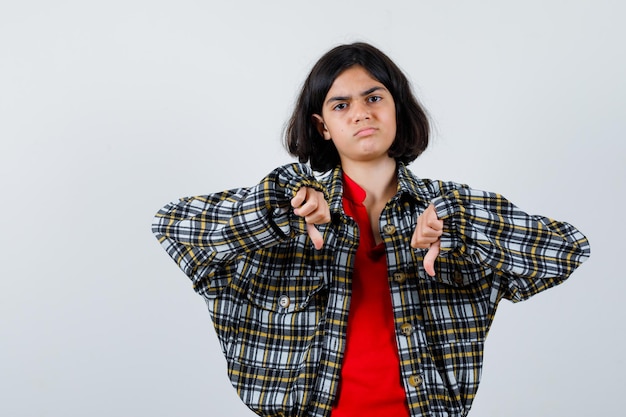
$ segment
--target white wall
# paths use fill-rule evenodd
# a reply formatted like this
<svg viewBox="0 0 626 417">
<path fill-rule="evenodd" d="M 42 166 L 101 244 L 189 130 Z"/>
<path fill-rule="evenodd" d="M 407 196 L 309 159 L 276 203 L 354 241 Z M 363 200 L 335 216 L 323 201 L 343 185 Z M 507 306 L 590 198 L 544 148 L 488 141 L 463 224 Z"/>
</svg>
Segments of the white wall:
<svg viewBox="0 0 626 417">
<path fill-rule="evenodd" d="M 592 241 L 592 257 L 566 284 L 522 304 L 503 303 L 487 343 L 484 379 L 471 415 L 501 417 L 615 415 L 620 412 L 624 388 L 624 309 L 621 304 L 626 287 L 621 260 L 624 196 L 626 64 L 623 2 L 604 0 L 531 0 L 523 2 L 385 1 L 132 1 L 27 1 L 3 2 L 0 8 L 0 178 L 2 194 L 0 228 L 0 416 L 251 416 L 228 383 L 225 367 L 205 305 L 151 235 L 152 214 L 166 202 L 182 196 L 253 184 L 277 165 L 291 161 L 280 145 L 280 136 L 298 89 L 312 64 L 325 51 L 339 43 L 366 39 L 387 52 L 411 77 L 437 128 L 431 148 L 411 166 L 419 176 L 465 182 L 477 188 L 499 191 L 527 211 L 569 221 L 583 230 Z"/>
</svg>

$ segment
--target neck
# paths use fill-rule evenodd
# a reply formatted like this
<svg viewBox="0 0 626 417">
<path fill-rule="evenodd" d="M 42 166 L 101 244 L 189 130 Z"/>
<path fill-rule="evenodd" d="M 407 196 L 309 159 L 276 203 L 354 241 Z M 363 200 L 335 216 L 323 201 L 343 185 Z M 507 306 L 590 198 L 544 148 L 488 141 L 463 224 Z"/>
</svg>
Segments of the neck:
<svg viewBox="0 0 626 417">
<path fill-rule="evenodd" d="M 366 195 L 365 205 L 368 206 L 372 204 L 382 203 L 384 204 L 396 194 L 397 190 L 397 186 L 396 161 L 392 158 L 387 158 L 376 163 L 360 164 L 351 163 L 345 164 L 342 163 L 342 168 L 349 177 L 365 190 Z"/>
</svg>

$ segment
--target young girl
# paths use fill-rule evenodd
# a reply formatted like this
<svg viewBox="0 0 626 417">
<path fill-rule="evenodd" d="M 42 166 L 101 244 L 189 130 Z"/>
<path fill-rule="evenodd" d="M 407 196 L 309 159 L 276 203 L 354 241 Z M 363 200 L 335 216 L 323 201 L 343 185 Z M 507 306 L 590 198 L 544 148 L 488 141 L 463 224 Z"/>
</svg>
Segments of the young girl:
<svg viewBox="0 0 626 417">
<path fill-rule="evenodd" d="M 428 146 L 428 118 L 413 95 L 406 77 L 386 55 L 366 43 L 336 46 L 319 60 L 306 80 L 286 132 L 286 147 L 300 162 L 275 169 L 256 186 L 179 200 L 164 207 L 157 215 L 152 229 L 167 252 L 192 280 L 195 291 L 206 300 L 227 362 L 230 379 L 243 401 L 260 416 L 465 416 L 469 411 L 480 380 L 484 342 L 501 298 L 518 302 L 564 281 L 591 253 L 587 239 L 571 225 L 544 217 L 527 215 L 498 194 L 479 191 L 454 183 L 419 179 L 406 166 Z M 327 173 L 318 178 L 313 171 Z"/>
</svg>

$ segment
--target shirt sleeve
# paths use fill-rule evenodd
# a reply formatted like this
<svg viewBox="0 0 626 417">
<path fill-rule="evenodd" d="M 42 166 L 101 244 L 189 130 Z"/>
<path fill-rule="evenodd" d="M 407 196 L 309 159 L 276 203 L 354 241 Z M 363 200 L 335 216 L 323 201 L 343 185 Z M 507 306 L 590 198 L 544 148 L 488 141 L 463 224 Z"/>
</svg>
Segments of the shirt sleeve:
<svg viewBox="0 0 626 417">
<path fill-rule="evenodd" d="M 324 188 L 315 178 L 309 167 L 303 164 L 292 164 L 275 169 L 258 184 L 253 187 L 236 189 L 208 195 L 184 198 L 177 202 L 169 203 L 155 215 L 152 227 L 153 232 L 162 246 L 184 272 L 196 283 L 208 274 L 211 269 L 223 267 L 241 254 L 270 246 L 307 231 L 303 218 L 294 215 L 289 202 L 301 187 L 311 187 L 324 192 Z"/>
<path fill-rule="evenodd" d="M 444 220 L 444 230 L 441 240 L 442 256 L 460 257 L 472 263 L 482 265 L 506 277 L 509 287 L 506 297 L 516 301 L 521 301 L 539 292 L 562 282 L 583 262 L 590 256 L 590 246 L 586 237 L 572 225 L 545 217 L 526 214 L 499 194 L 475 190 L 465 187 L 458 187 L 444 193 L 432 201 L 440 219 Z"/>
</svg>

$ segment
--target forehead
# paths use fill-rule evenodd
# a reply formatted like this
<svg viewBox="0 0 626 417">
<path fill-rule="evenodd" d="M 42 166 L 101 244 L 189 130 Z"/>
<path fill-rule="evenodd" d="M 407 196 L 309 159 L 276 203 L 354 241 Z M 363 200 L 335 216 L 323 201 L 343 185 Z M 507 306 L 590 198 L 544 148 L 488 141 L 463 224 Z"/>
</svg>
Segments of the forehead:
<svg viewBox="0 0 626 417">
<path fill-rule="evenodd" d="M 327 96 L 332 94 L 333 95 L 343 92 L 349 92 L 352 90 L 357 90 L 361 92 L 375 86 L 385 86 L 370 74 L 366 69 L 359 65 L 355 65 L 345 70 L 338 75 L 333 82 L 328 92 Z"/>
</svg>

